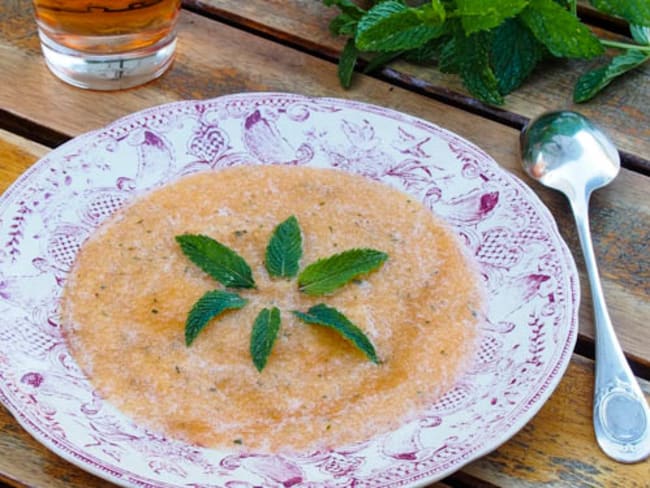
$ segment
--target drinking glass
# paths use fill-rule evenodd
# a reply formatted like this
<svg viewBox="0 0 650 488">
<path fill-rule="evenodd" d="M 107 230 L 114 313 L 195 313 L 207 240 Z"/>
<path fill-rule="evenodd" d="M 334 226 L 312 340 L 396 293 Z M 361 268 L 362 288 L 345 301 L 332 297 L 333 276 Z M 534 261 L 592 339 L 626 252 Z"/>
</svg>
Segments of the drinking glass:
<svg viewBox="0 0 650 488">
<path fill-rule="evenodd" d="M 109 90 L 129 88 L 157 78 L 172 64 L 176 43 L 176 24 L 182 0 L 33 0 L 36 20 L 44 58 L 51 71 L 62 80 L 79 87 L 98 90 Z"/>
</svg>

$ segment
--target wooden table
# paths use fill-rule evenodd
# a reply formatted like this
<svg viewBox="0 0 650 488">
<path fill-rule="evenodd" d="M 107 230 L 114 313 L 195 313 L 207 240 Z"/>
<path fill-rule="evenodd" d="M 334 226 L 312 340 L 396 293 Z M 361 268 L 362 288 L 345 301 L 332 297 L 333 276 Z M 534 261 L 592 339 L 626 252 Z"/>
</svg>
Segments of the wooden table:
<svg viewBox="0 0 650 488">
<path fill-rule="evenodd" d="M 509 97 L 504 108 L 487 107 L 469 96 L 455 77 L 439 73 L 435 69 L 396 62 L 373 77 L 359 75 L 348 92 L 339 87 L 335 64 L 343 42 L 330 36 L 326 26 L 336 12 L 313 0 L 288 0 L 273 2 L 262 0 L 187 0 L 180 19 L 178 55 L 173 68 L 159 80 L 140 88 L 110 94 L 80 90 L 61 83 L 48 72 L 41 56 L 29 0 L 3 0 L 0 4 L 0 192 L 7 188 L 23 171 L 57 145 L 76 135 L 102 126 L 123 115 L 161 103 L 192 98 L 207 98 L 244 91 L 279 91 L 356 99 L 393 108 L 425 119 L 452 130 L 483 148 L 505 168 L 529 182 L 550 208 L 580 267 L 583 301 L 580 312 L 580 334 L 574 357 L 559 387 L 535 418 L 509 442 L 434 486 L 529 487 L 548 486 L 650 487 L 650 460 L 630 466 L 615 463 L 599 452 L 591 427 L 594 336 L 590 298 L 574 227 L 566 201 L 559 195 L 525 179 L 519 165 L 518 136 L 522 125 L 530 118 L 548 109 L 571 108 L 571 85 L 589 63 L 577 61 L 544 64 L 524 87 Z M 606 128 L 622 152 L 623 169 L 614 184 L 594 194 L 591 207 L 593 234 L 611 314 L 622 345 L 647 396 L 650 392 L 650 258 L 650 65 L 615 83 L 594 101 L 575 107 Z M 67 463 L 36 443 L 0 406 L 0 479 L 8 486 L 53 487 L 92 487 L 113 486 Z M 609 29 L 611 36 L 621 36 L 621 23 L 581 11 L 600 33 Z"/>
</svg>

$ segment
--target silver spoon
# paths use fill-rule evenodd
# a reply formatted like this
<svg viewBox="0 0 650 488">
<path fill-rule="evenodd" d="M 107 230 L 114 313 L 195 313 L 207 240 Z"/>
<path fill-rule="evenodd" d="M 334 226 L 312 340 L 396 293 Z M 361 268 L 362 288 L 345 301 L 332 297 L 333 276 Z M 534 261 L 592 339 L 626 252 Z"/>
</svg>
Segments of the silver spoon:
<svg viewBox="0 0 650 488">
<path fill-rule="evenodd" d="M 533 121 L 521 133 L 521 149 L 524 168 L 529 175 L 544 185 L 562 192 L 567 196 L 574 214 L 589 279 L 594 308 L 596 339 L 596 370 L 593 415 L 595 435 L 599 445 L 606 454 L 617 461 L 628 463 L 641 461 L 650 455 L 650 411 L 640 388 L 626 361 L 614 331 L 606 306 L 595 260 L 588 219 L 588 203 L 591 192 L 610 183 L 619 172 L 620 162 L 617 150 L 604 133 L 586 118 L 578 113 L 566 111 L 545 113 Z"/>
</svg>

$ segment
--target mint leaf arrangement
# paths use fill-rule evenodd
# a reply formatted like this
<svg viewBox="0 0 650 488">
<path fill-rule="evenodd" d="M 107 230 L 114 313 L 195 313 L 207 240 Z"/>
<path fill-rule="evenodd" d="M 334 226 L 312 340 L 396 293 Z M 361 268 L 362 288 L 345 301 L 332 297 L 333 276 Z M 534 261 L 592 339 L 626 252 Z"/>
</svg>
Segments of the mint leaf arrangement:
<svg viewBox="0 0 650 488">
<path fill-rule="evenodd" d="M 603 66 L 586 73 L 577 81 L 573 96 L 577 103 L 589 100 L 616 78 L 648 61 L 650 57 L 650 2 L 646 0 L 589 0 L 592 6 L 607 14 L 621 17 L 630 23 L 631 35 L 635 43 L 625 43 L 599 38 L 577 18 L 577 0 L 431 0 L 407 3 L 403 0 L 370 1 L 370 9 L 365 9 L 350 0 L 322 0 L 325 5 L 338 7 L 340 13 L 330 23 L 331 33 L 349 37 L 340 58 L 338 72 L 341 85 L 349 88 L 358 58 L 363 54 L 369 60 L 364 72 L 370 72 L 399 57 L 418 63 L 437 62 L 441 72 L 458 74 L 469 92 L 486 103 L 502 105 L 506 95 L 519 87 L 542 59 L 551 57 L 591 59 L 603 54 L 606 47 L 623 51 Z"/>
<path fill-rule="evenodd" d="M 342 287 L 355 278 L 378 269 L 388 258 L 388 254 L 372 249 L 352 249 L 319 260 L 307 266 L 299 274 L 299 264 L 302 257 L 302 233 L 296 216 L 291 216 L 275 228 L 266 249 L 265 267 L 271 277 L 281 279 L 297 278 L 298 291 L 313 296 L 326 295 Z M 226 288 L 237 289 L 252 289 L 256 287 L 250 266 L 235 251 L 213 239 L 204 235 L 184 234 L 175 237 L 182 251 L 193 263 Z M 226 311 L 240 309 L 249 302 L 235 292 L 223 290 L 213 290 L 207 292 L 197 301 L 188 314 L 185 326 L 185 343 L 189 347 L 208 323 Z M 305 312 L 291 311 L 297 318 L 308 324 L 331 328 L 353 344 L 374 363 L 379 363 L 375 348 L 367 336 L 340 311 L 321 303 L 310 308 Z M 250 355 L 257 370 L 261 372 L 266 365 L 279 331 L 281 323 L 281 311 L 276 307 L 262 309 L 253 323 L 250 341 Z"/>
</svg>

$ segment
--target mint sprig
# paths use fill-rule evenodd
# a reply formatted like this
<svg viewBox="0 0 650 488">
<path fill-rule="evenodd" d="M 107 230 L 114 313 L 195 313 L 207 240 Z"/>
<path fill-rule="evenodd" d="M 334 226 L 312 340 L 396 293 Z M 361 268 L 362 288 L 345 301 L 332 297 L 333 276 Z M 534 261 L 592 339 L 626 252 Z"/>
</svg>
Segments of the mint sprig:
<svg viewBox="0 0 650 488">
<path fill-rule="evenodd" d="M 417 48 L 437 36 L 439 32 L 438 28 L 444 20 L 445 11 L 441 4 L 435 0 L 420 7 L 409 7 L 398 1 L 390 0 L 376 4 L 359 21 L 357 26 L 355 42 L 359 50 L 383 52 Z"/>
<path fill-rule="evenodd" d="M 612 41 L 603 41 L 604 45 L 618 49 L 622 49 L 623 53 L 614 57 L 605 65 L 594 69 L 581 76 L 574 87 L 573 100 L 578 103 L 589 100 L 618 77 L 642 65 L 650 60 L 650 28 L 639 25 L 630 25 L 630 31 L 633 38 L 640 45 L 634 45 Z"/>
<path fill-rule="evenodd" d="M 586 25 L 582 24 L 576 17 L 553 0 L 531 0 L 527 8 L 521 12 L 521 19 L 539 41 L 556 57 L 577 58 L 590 59 L 603 53 L 604 49 L 597 38 Z"/>
<path fill-rule="evenodd" d="M 353 249 L 317 261 L 303 270 L 298 279 L 299 290 L 312 295 L 324 294 L 339 288 L 357 276 L 377 269 L 389 257 L 385 253 L 372 249 Z M 250 266 L 235 251 L 205 235 L 183 234 L 175 237 L 183 252 L 189 259 L 212 277 L 227 287 L 238 288 L 254 288 L 255 284 Z M 270 277 L 295 277 L 299 270 L 299 262 L 302 256 L 302 236 L 300 226 L 294 215 L 275 227 L 266 249 L 265 265 Z M 188 314 L 185 327 L 185 342 L 189 347 L 210 321 L 227 310 L 242 308 L 249 301 L 234 293 L 221 290 L 214 290 L 206 293 L 197 301 Z M 254 365 L 260 373 L 265 367 L 281 326 L 280 310 L 276 307 L 261 309 L 252 326 L 249 350 Z M 373 362 L 378 363 L 377 355 L 372 344 L 362 331 L 348 320 L 341 312 L 322 304 L 312 308 L 305 314 L 293 311 L 302 320 L 331 327 L 347 338 L 370 358 Z"/>
<path fill-rule="evenodd" d="M 336 309 L 322 303 L 312 307 L 305 313 L 295 310 L 292 313 L 301 320 L 309 324 L 319 325 L 328 327 L 334 330 L 347 339 L 368 357 L 373 363 L 378 364 L 379 360 L 373 345 L 363 331 L 355 325 L 344 315 Z"/>
<path fill-rule="evenodd" d="M 270 309 L 265 308 L 259 313 L 253 325 L 250 342 L 250 354 L 256 369 L 260 372 L 264 369 L 276 339 L 280 326 L 280 311 L 276 306 Z"/>
<path fill-rule="evenodd" d="M 388 254 L 372 249 L 352 249 L 316 261 L 305 268 L 298 277 L 299 290 L 310 295 L 323 295 L 331 292 L 343 286 L 353 279 L 361 275 L 366 274 L 379 268 L 388 258 Z"/>
<path fill-rule="evenodd" d="M 226 310 L 239 309 L 246 305 L 247 300 L 234 293 L 218 290 L 214 290 L 206 293 L 197 301 L 189 313 L 186 321 L 185 330 L 185 341 L 187 346 L 190 346 L 198 335 L 212 319 L 221 314 Z"/>
<path fill-rule="evenodd" d="M 489 30 L 498 26 L 504 21 L 520 13 L 528 4 L 530 0 L 513 0 L 497 2 L 485 2 L 485 0 L 457 0 L 457 13 L 460 17 L 465 33 L 469 35 L 482 30 Z"/>
<path fill-rule="evenodd" d="M 353 39 L 348 39 L 343 49 L 338 67 L 338 75 L 341 85 L 346 88 L 350 86 L 354 72 L 354 68 L 356 64 L 359 55 L 359 51 L 356 46 Z"/>
<path fill-rule="evenodd" d="M 630 27 L 630 32 L 634 40 L 643 45 L 650 46 L 650 26 L 645 26 L 633 24 Z"/>
<path fill-rule="evenodd" d="M 593 70 L 582 75 L 575 86 L 573 97 L 574 101 L 578 103 L 586 101 L 594 97 L 600 91 L 609 84 L 616 78 L 623 74 L 644 64 L 650 57 L 650 53 L 646 53 L 636 50 L 630 49 L 624 53 L 611 59 L 607 65 Z"/>
<path fill-rule="evenodd" d="M 265 261 L 266 268 L 271 276 L 290 278 L 297 275 L 299 267 L 299 261 L 302 256 L 302 239 L 301 230 L 298 221 L 295 216 L 291 216 L 276 227 L 266 248 Z"/>
<path fill-rule="evenodd" d="M 215 280 L 227 287 L 236 288 L 253 288 L 255 284 L 251 269 L 244 259 L 228 247 L 209 237 L 204 235 L 185 234 L 176 236 L 176 240 L 187 257 Z"/>
<path fill-rule="evenodd" d="M 489 34 L 483 31 L 467 35 L 457 27 L 454 39 L 454 54 L 457 58 L 457 67 L 464 84 L 469 90 L 476 94 L 483 100 L 496 105 L 500 105 L 504 102 L 502 95 L 499 91 L 499 84 L 490 62 L 490 54 L 489 50 L 490 42 Z"/>
<path fill-rule="evenodd" d="M 503 95 L 510 93 L 521 85 L 532 72 L 539 61 L 543 58 L 545 50 L 525 25 L 517 18 L 506 20 L 493 31 L 490 62 L 496 78 L 499 92 Z"/>
<path fill-rule="evenodd" d="M 480 100 L 496 105 L 504 104 L 504 96 L 516 89 L 531 75 L 539 62 L 548 57 L 589 59 L 602 55 L 607 47 L 624 51 L 595 74 L 578 81 L 576 101 L 584 101 L 599 92 L 614 78 L 643 64 L 637 51 L 650 56 L 650 47 L 647 41 L 650 24 L 650 2 L 646 0 L 590 0 L 591 4 L 605 13 L 618 16 L 630 22 L 632 35 L 636 43 L 599 39 L 576 15 L 576 0 L 432 0 L 413 7 L 400 0 L 373 2 L 368 10 L 349 0 L 323 0 L 325 5 L 338 7 L 341 12 L 330 23 L 331 33 L 349 37 L 339 61 L 339 76 L 342 86 L 349 88 L 358 59 L 370 60 L 368 72 L 399 57 L 415 62 L 424 63 L 437 62 L 441 72 L 459 74 L 466 88 Z"/>
</svg>

